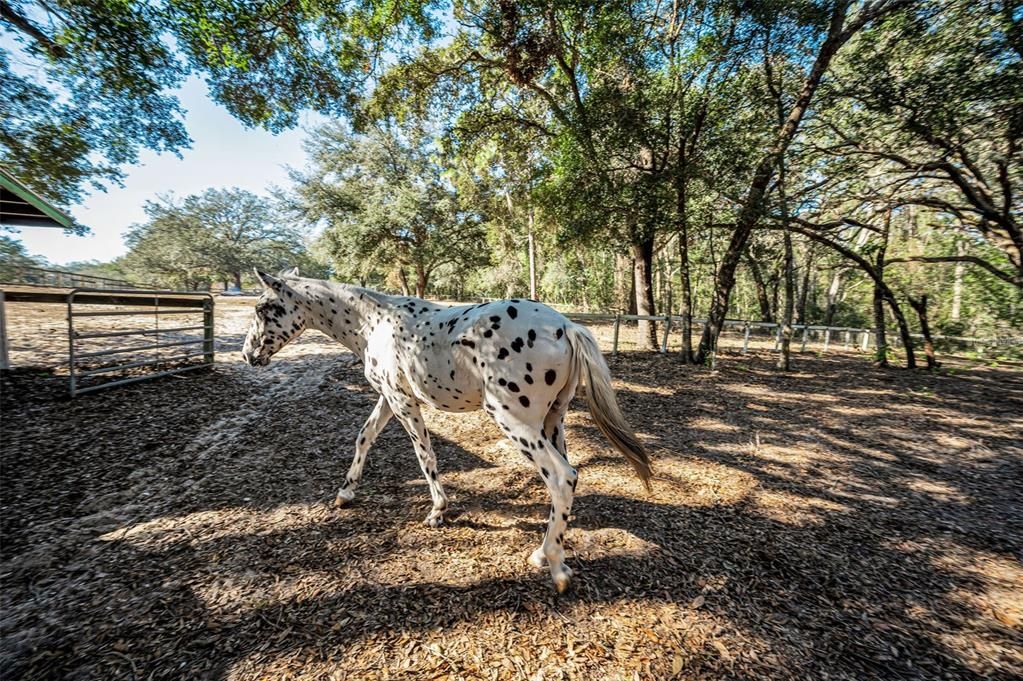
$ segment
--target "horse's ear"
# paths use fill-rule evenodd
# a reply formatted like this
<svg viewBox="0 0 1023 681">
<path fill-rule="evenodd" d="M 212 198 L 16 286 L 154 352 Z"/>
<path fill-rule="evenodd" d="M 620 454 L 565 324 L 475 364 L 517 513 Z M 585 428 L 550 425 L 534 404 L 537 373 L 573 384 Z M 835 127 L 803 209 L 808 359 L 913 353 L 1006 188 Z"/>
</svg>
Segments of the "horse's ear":
<svg viewBox="0 0 1023 681">
<path fill-rule="evenodd" d="M 271 275 L 254 268 L 254 271 L 257 277 L 263 284 L 267 288 L 271 288 L 275 289 L 280 288 L 280 284 L 279 280 Z"/>
<path fill-rule="evenodd" d="M 281 270 L 278 276 L 285 277 L 298 277 L 300 276 L 298 267 L 291 267 L 293 268 Z"/>
</svg>

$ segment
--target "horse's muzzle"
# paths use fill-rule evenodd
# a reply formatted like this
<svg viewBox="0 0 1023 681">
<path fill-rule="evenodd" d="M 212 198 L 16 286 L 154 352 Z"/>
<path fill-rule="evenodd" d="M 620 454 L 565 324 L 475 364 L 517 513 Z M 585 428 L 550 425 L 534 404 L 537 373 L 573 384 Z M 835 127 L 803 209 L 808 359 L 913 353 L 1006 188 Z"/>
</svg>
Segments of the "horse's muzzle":
<svg viewBox="0 0 1023 681">
<path fill-rule="evenodd" d="M 249 353 L 247 349 L 243 349 L 242 354 L 242 359 L 251 366 L 258 367 L 262 367 L 269 364 L 269 357 L 262 357 L 258 355 L 253 355 Z"/>
</svg>

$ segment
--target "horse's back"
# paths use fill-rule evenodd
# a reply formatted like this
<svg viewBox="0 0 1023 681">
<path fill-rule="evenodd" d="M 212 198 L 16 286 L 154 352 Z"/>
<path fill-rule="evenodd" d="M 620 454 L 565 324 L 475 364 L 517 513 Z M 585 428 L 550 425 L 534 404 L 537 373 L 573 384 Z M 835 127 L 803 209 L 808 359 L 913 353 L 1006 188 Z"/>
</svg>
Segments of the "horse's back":
<svg viewBox="0 0 1023 681">
<path fill-rule="evenodd" d="M 417 388 L 417 396 L 439 408 L 454 411 L 477 409 L 485 396 L 493 397 L 493 409 L 505 411 L 546 410 L 569 378 L 571 352 L 565 332 L 570 322 L 563 315 L 541 303 L 524 299 L 509 299 L 437 310 L 408 320 L 417 343 L 410 353 L 419 355 L 407 362 L 412 370 L 409 379 Z"/>
</svg>

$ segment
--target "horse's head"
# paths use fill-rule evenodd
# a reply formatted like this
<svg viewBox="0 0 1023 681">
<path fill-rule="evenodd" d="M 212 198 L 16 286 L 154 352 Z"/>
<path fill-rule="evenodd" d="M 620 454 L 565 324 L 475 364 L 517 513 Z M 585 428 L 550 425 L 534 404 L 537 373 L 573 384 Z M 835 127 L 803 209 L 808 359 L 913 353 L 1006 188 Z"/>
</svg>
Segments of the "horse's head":
<svg viewBox="0 0 1023 681">
<path fill-rule="evenodd" d="M 284 277 L 298 277 L 298 269 L 294 268 L 275 277 L 256 269 L 256 275 L 266 288 L 256 303 L 252 321 L 243 346 L 242 357 L 251 366 L 264 366 L 268 364 L 271 357 L 293 339 L 302 333 L 306 325 L 306 311 L 299 305 L 297 295 Z"/>
</svg>

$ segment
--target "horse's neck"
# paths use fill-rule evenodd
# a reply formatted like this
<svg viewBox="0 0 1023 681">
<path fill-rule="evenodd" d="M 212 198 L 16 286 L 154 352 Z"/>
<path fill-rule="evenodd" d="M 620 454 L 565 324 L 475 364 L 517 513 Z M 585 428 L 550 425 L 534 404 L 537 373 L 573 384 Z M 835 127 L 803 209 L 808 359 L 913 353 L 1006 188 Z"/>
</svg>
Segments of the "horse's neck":
<svg viewBox="0 0 1023 681">
<path fill-rule="evenodd" d="M 390 306 L 386 298 L 377 292 L 353 286 L 322 282 L 318 285 L 310 288 L 307 294 L 307 301 L 311 314 L 311 326 L 341 343 L 358 356 L 363 357 L 366 349 L 368 337 L 379 320 L 385 316 L 385 311 Z"/>
</svg>

